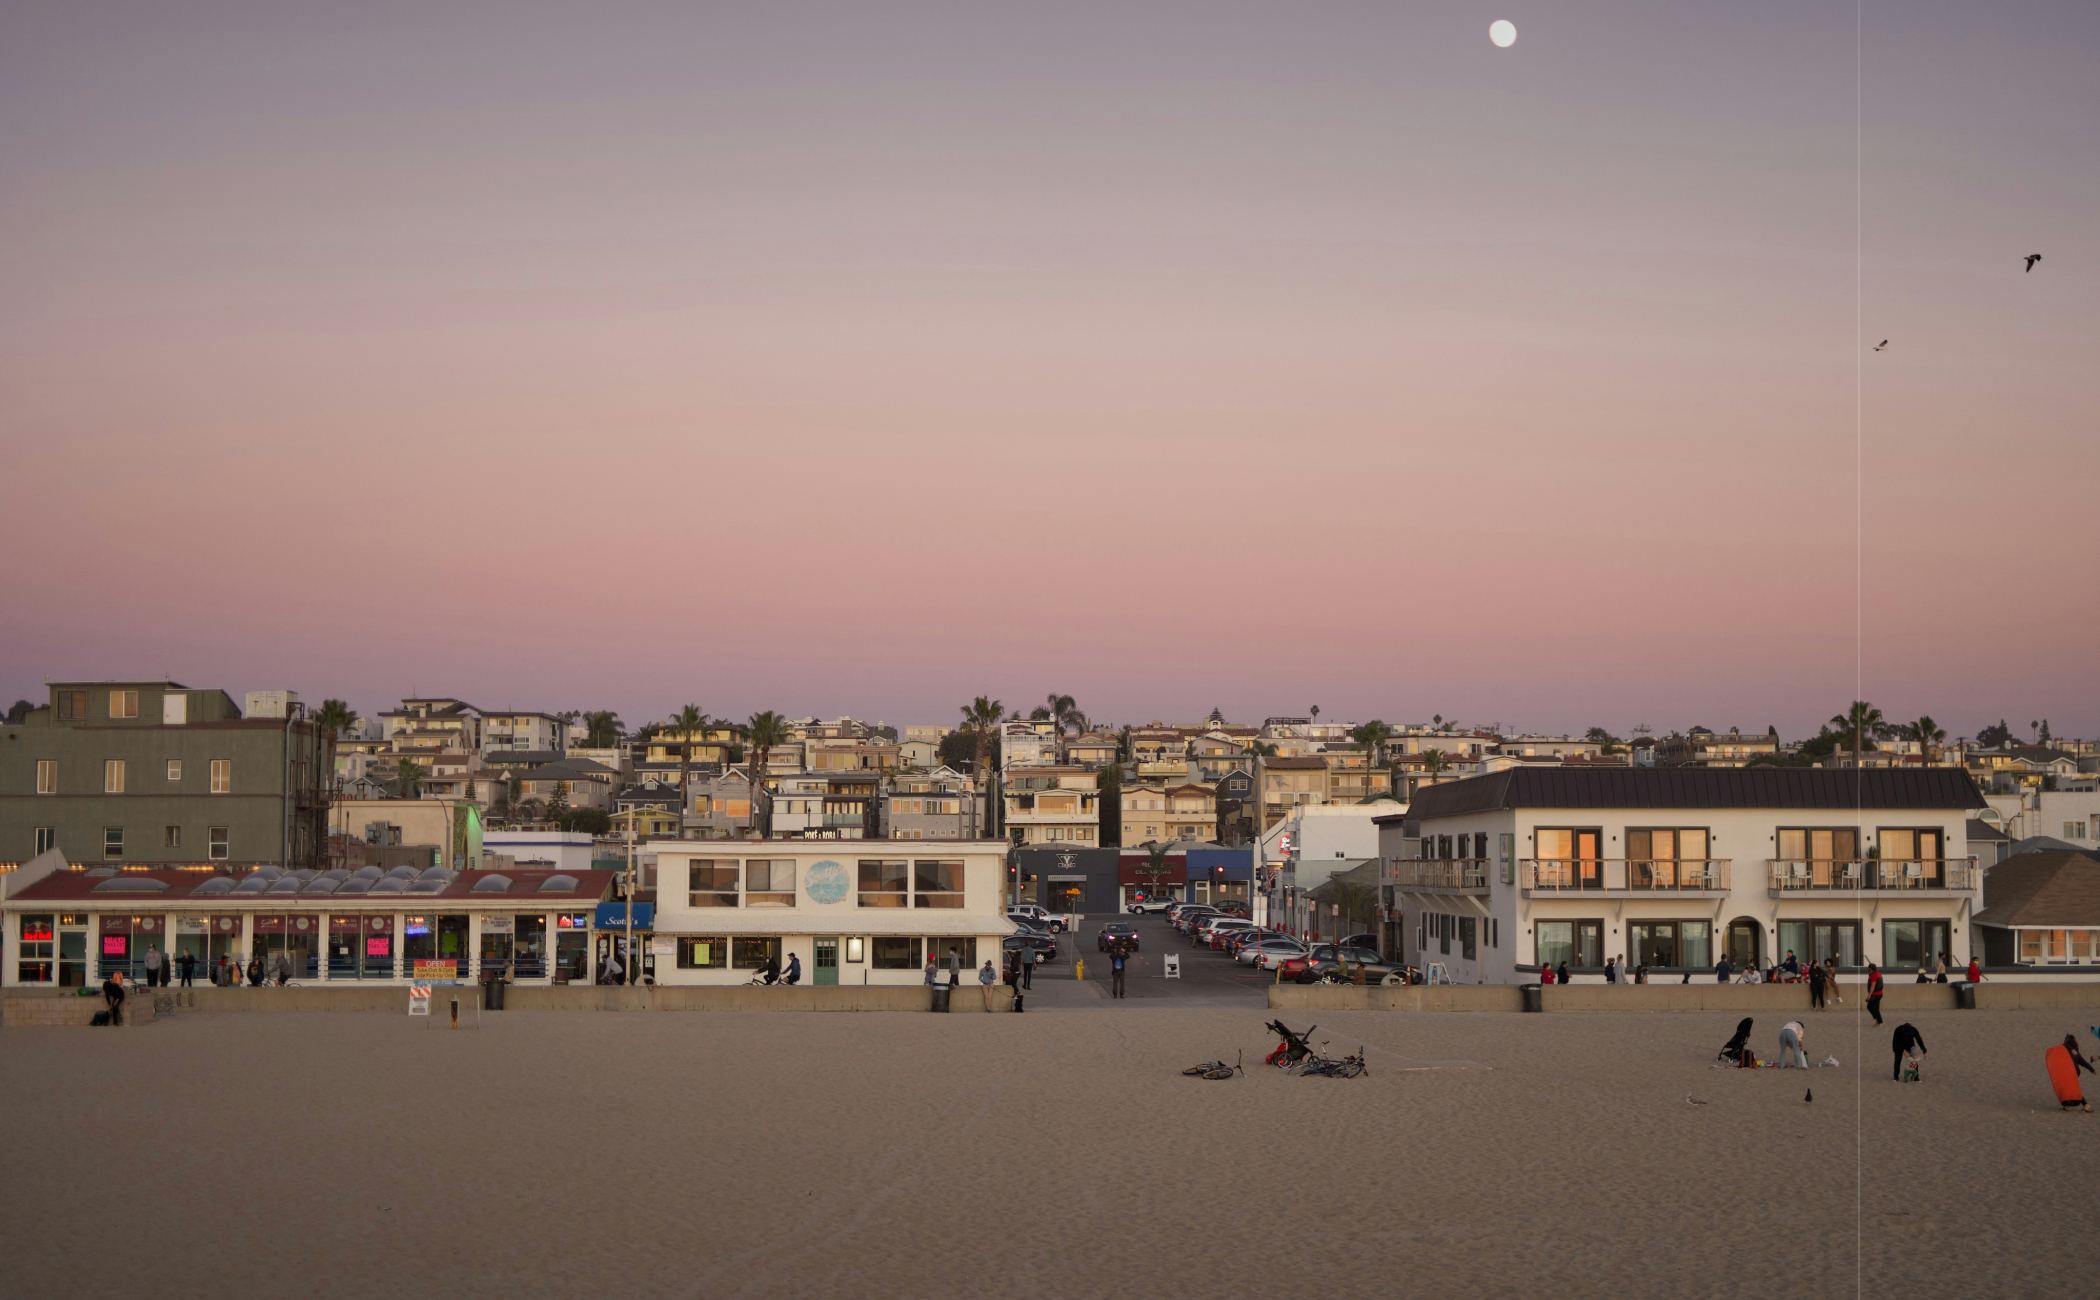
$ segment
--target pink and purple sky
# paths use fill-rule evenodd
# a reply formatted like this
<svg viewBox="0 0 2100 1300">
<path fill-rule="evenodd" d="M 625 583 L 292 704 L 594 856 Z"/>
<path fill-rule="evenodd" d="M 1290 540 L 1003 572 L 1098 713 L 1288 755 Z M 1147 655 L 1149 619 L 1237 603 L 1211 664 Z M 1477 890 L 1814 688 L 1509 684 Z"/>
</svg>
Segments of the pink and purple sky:
<svg viewBox="0 0 2100 1300">
<path fill-rule="evenodd" d="M 162 676 L 239 691 L 280 685 L 378 710 L 406 692 L 459 694 L 490 707 L 617 708 L 631 724 L 699 705 L 942 722 L 980 691 L 1028 706 L 1056 687 L 1104 719 L 1299 712 L 1551 727 L 1813 727 L 1854 697 L 1857 613 L 1865 694 L 1892 716 L 2100 732 L 2092 647 L 2100 627 L 2089 525 L 2100 454 L 2091 358 L 2100 328 L 2100 6 L 1879 1 L 1865 6 L 1862 257 L 1855 259 L 1854 11 L 1831 3 L 1069 3 L 80 4 L 49 0 L 0 10 L 0 502 L 12 542 L 0 573 L 0 704 L 53 678 Z M 1862 361 L 1864 592 L 1855 588 L 1855 366 Z M 1486 41 L 1494 17 L 1519 24 L 1513 50 Z"/>
</svg>

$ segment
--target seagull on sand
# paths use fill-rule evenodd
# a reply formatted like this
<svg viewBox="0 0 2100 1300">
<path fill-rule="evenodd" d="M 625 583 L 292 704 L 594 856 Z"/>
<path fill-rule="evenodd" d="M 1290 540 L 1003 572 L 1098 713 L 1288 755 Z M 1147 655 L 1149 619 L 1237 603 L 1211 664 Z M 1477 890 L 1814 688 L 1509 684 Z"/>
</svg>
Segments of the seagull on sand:
<svg viewBox="0 0 2100 1300">
<path fill-rule="evenodd" d="M 2031 273 L 2033 266 L 2042 259 L 2042 255 L 2038 254 L 2031 254 L 2025 256 L 2025 272 Z"/>
<path fill-rule="evenodd" d="M 1710 1104 L 1703 1099 L 1699 1099 L 1687 1093 L 1686 1099 L 1687 1103 L 1694 1105 L 1706 1105 Z"/>
<path fill-rule="evenodd" d="M 1878 352 L 1884 350 L 1888 345 L 1890 340 L 1885 338 L 1871 350 Z"/>
<path fill-rule="evenodd" d="M 1804 1098 L 1805 1103 L 1812 1103 L 1813 1097 L 1812 1087 L 1808 1089 Z"/>
</svg>

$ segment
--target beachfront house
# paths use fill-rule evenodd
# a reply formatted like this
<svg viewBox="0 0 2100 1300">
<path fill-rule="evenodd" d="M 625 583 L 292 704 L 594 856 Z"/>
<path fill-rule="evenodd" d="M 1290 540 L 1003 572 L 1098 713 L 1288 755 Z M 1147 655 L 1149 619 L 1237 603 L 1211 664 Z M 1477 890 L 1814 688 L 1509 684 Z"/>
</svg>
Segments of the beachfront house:
<svg viewBox="0 0 2100 1300">
<path fill-rule="evenodd" d="M 1966 848 L 1967 820 L 1985 804 L 1969 774 L 1952 768 L 1902 770 L 1526 768 L 1423 788 L 1408 811 L 1379 819 L 1382 884 L 1389 932 L 1397 930 L 1405 962 L 1440 966 L 1456 982 L 1507 983 L 1530 979 L 1541 966 L 1567 962 L 1572 972 L 1598 978 L 1607 959 L 1652 967 L 1656 979 L 1709 972 L 1724 951 L 1736 967 L 1770 964 L 1792 950 L 1803 962 L 1833 956 L 1847 970 L 1873 959 L 1894 972 L 1910 970 L 1942 950 L 1965 963 L 1972 944 L 1971 919 L 1981 905 L 1981 875 Z"/>
<path fill-rule="evenodd" d="M 1004 919 L 1007 845 L 1002 841 L 779 840 L 658 842 L 653 938 L 675 958 L 656 960 L 656 979 L 663 984 L 743 984 L 772 959 L 783 965 L 799 955 L 806 985 L 917 983 L 929 951 L 943 960 L 952 948 L 972 981 L 981 962 L 1002 960 L 1001 944 L 1013 927 Z"/>
</svg>

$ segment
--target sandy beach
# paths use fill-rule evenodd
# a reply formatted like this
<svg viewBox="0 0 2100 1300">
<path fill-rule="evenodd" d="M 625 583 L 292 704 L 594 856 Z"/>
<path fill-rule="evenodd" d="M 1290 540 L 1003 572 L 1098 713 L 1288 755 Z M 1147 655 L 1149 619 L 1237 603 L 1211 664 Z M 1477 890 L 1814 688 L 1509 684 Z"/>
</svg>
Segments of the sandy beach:
<svg viewBox="0 0 2100 1300">
<path fill-rule="evenodd" d="M 121 1033 L 11 1028 L 0 1037 L 0 1083 L 12 1109 L 4 1200 L 9 1272 L 57 1295 L 168 1289 L 227 1295 L 1137 1295 L 1275 1286 L 1550 1296 L 1841 1293 L 1978 1296 L 2081 1293 L 2100 1261 L 2091 1225 L 2100 1116 L 2058 1114 L 2043 1074 L 2042 1050 L 2092 1017 L 2039 1012 L 1945 1013 L 1918 1021 L 1931 1049 L 1923 1085 L 1891 1084 L 1887 1035 L 1848 1010 L 1807 1019 L 1811 1057 L 1839 1056 L 1842 1068 L 1751 1072 L 1710 1068 L 1734 1017 L 1662 1013 L 1541 1016 L 1326 1013 L 1316 1034 L 1338 1050 L 1367 1045 L 1373 1073 L 1356 1081 L 1291 1078 L 1257 1068 L 1228 1083 L 1181 1078 L 1182 1065 L 1266 1049 L 1262 1010 L 1119 1006 L 1017 1016 L 504 1013 L 459 1033 L 379 1014 L 190 1017 Z M 1753 1041 L 1772 1051 L 1776 1018 Z"/>
</svg>

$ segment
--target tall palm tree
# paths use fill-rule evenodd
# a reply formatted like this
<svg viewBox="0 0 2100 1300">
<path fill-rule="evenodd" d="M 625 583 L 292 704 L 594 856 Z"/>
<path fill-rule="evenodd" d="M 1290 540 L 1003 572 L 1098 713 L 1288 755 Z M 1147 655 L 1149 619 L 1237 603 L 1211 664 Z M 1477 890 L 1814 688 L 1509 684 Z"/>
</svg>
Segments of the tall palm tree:
<svg viewBox="0 0 2100 1300">
<path fill-rule="evenodd" d="M 1908 738 L 1916 740 L 1920 746 L 1921 762 L 1928 765 L 1932 763 L 1935 749 L 1945 741 L 1947 733 L 1928 714 L 1905 726 Z"/>
<path fill-rule="evenodd" d="M 991 775 L 991 763 L 995 737 L 1004 713 L 1002 702 L 986 696 L 977 696 L 970 704 L 960 707 L 965 730 L 972 738 L 974 754 L 973 771 L 984 795 L 986 812 L 984 825 L 989 831 L 995 824 Z"/>
<path fill-rule="evenodd" d="M 585 714 L 583 720 L 587 729 L 587 744 L 593 748 L 609 748 L 618 745 L 622 730 L 621 720 L 615 711 L 601 710 Z"/>
<path fill-rule="evenodd" d="M 412 759 L 404 758 L 397 763 L 395 775 L 397 797 L 408 799 L 419 797 L 420 792 L 420 782 L 427 773 L 426 769 Z"/>
<path fill-rule="evenodd" d="M 763 838 L 770 835 L 770 807 L 765 806 L 763 819 L 760 814 L 764 800 L 766 773 L 771 750 L 789 741 L 789 728 L 786 719 L 776 711 L 768 710 L 751 715 L 746 725 L 745 736 L 751 763 L 750 796 L 754 822 Z"/>
<path fill-rule="evenodd" d="M 688 702 L 672 720 L 672 725 L 683 734 L 679 752 L 679 780 L 681 819 L 690 805 L 688 795 L 692 745 L 696 734 L 704 736 L 709 720 L 708 716 L 694 704 Z"/>
<path fill-rule="evenodd" d="M 1316 703 L 1309 710 L 1311 718 L 1316 723 L 1322 709 Z"/>
<path fill-rule="evenodd" d="M 1383 765 L 1385 755 L 1385 747 L 1393 733 L 1391 726 L 1379 719 L 1374 719 L 1352 729 L 1350 735 L 1352 741 L 1365 747 L 1368 767 Z"/>
<path fill-rule="evenodd" d="M 1449 763 L 1445 753 L 1440 749 L 1431 748 L 1423 751 L 1423 767 L 1425 774 L 1433 777 L 1441 775 L 1449 769 Z"/>
<path fill-rule="evenodd" d="M 1881 711 L 1866 701 L 1854 701 L 1846 712 L 1833 716 L 1828 725 L 1832 731 L 1849 740 L 1853 747 L 1856 761 L 1863 752 L 1867 741 L 1888 736 L 1890 729 Z"/>
<path fill-rule="evenodd" d="M 324 700 L 312 717 L 324 743 L 324 763 L 322 771 L 323 789 L 332 789 L 334 782 L 334 765 L 337 742 L 343 733 L 358 723 L 358 715 L 344 700 L 329 698 Z"/>
<path fill-rule="evenodd" d="M 1075 699 L 1071 695 L 1052 692 L 1046 698 L 1047 716 L 1057 722 L 1060 732 L 1064 731 L 1074 719 L 1082 717 L 1078 712 Z"/>
</svg>

